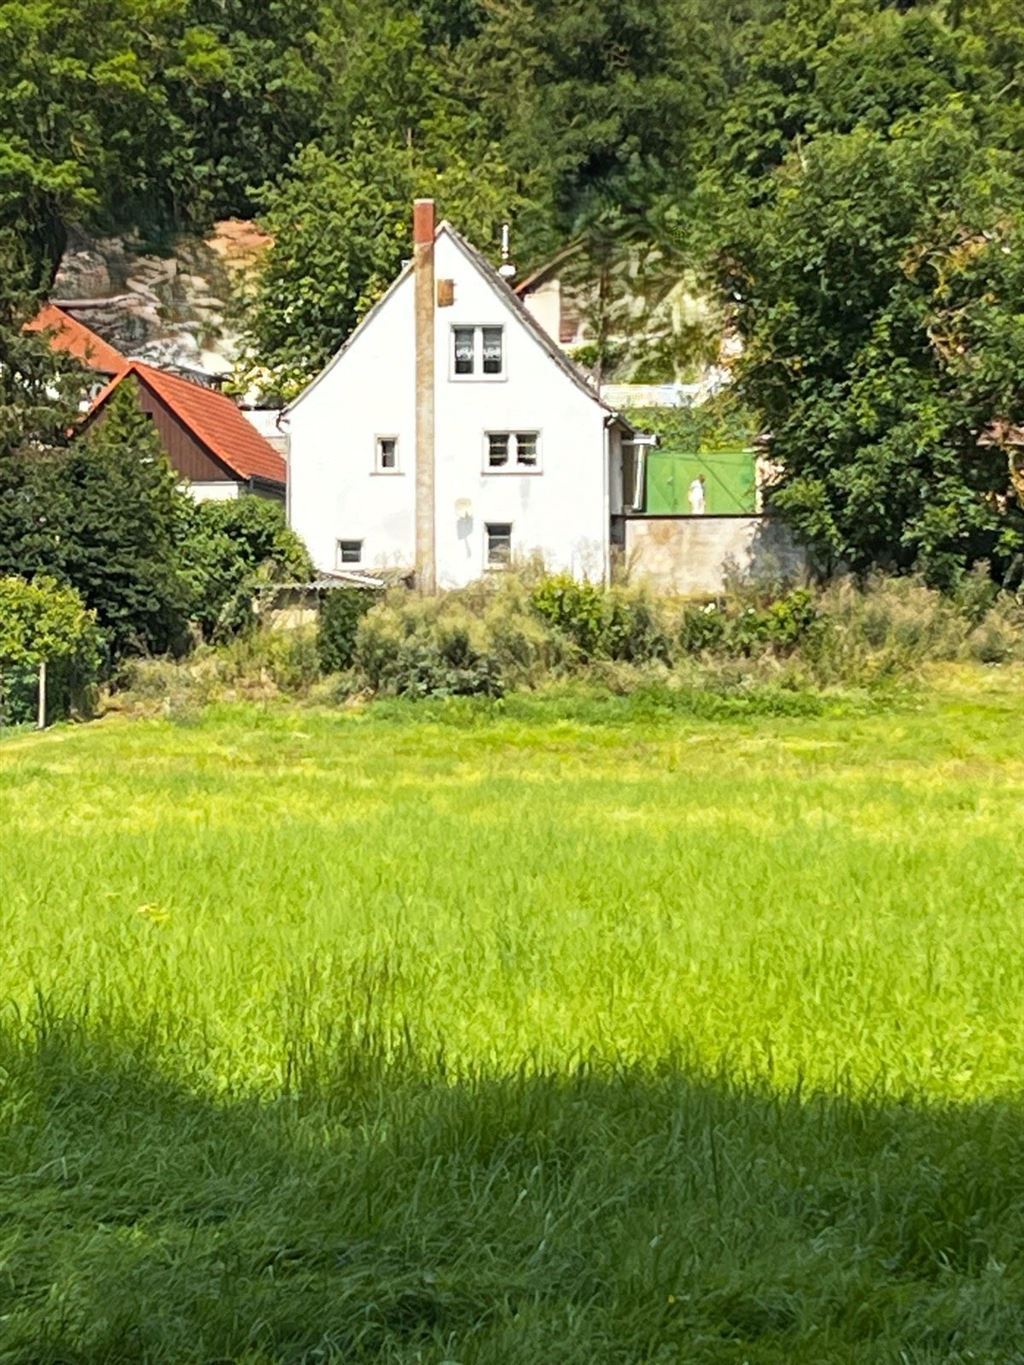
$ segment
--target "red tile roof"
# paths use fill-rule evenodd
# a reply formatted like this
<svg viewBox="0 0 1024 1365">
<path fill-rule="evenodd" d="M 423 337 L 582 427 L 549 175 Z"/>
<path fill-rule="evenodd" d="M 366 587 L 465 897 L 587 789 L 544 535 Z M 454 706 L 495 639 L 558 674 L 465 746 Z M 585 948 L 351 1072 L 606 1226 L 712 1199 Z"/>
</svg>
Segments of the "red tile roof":
<svg viewBox="0 0 1024 1365">
<path fill-rule="evenodd" d="M 27 332 L 49 331 L 51 350 L 69 353 L 86 366 L 109 375 L 118 375 L 126 369 L 128 362 L 120 352 L 90 329 L 55 304 L 46 303 L 32 320 L 24 325 Z"/>
<path fill-rule="evenodd" d="M 286 481 L 286 466 L 283 458 L 248 421 L 232 400 L 222 393 L 133 360 L 97 397 L 90 411 L 90 420 L 129 373 L 147 386 L 182 423 L 209 453 L 239 479 L 262 478 L 284 485 Z"/>
</svg>

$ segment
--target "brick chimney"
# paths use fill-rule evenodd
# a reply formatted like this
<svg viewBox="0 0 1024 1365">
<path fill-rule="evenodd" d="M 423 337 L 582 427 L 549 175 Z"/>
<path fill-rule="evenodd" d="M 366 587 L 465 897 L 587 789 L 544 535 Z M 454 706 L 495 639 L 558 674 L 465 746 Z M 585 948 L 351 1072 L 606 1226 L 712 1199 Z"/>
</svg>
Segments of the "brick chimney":
<svg viewBox="0 0 1024 1365">
<path fill-rule="evenodd" d="M 413 223 L 415 298 L 415 352 L 416 444 L 415 499 L 416 582 L 418 590 L 425 595 L 434 594 L 437 584 L 435 505 L 435 332 L 434 319 L 435 297 L 435 204 L 431 199 L 417 199 L 414 204 Z"/>
</svg>

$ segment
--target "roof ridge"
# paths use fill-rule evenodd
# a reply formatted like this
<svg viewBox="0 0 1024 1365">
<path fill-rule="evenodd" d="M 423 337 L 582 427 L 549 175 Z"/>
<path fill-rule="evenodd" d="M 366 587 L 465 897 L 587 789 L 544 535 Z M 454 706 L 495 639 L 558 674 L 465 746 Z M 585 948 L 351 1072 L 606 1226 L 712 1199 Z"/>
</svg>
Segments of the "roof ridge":
<svg viewBox="0 0 1024 1365">
<path fill-rule="evenodd" d="M 47 299 L 34 316 L 25 323 L 23 330 L 31 333 L 50 332 L 50 349 L 67 353 L 88 367 L 106 374 L 115 375 L 123 371 L 129 361 L 118 349 L 60 305 Z"/>
<path fill-rule="evenodd" d="M 286 483 L 287 473 L 285 459 L 252 424 L 229 396 L 219 391 L 138 360 L 131 360 L 122 373 L 113 379 L 97 397 L 86 419 L 91 420 L 125 378 L 131 374 L 150 388 L 192 435 L 217 461 L 238 478 L 263 478 L 282 484 Z"/>
</svg>

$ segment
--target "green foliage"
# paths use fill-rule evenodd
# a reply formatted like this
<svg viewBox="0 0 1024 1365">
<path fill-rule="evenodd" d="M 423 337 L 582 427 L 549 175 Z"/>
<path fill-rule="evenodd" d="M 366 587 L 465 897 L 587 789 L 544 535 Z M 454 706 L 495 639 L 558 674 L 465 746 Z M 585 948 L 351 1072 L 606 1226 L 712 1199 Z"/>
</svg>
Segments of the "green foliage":
<svg viewBox="0 0 1024 1365">
<path fill-rule="evenodd" d="M 707 652 L 747 657 L 769 651 L 784 656 L 806 643 L 821 619 L 818 603 L 808 589 L 797 587 L 766 603 L 754 603 L 741 598 L 731 611 L 725 610 L 716 602 L 685 607 L 680 621 L 679 642 L 684 651 L 697 654 Z"/>
<path fill-rule="evenodd" d="M 999 414 L 1020 419 L 1015 387 L 1022 349 L 1011 312 L 997 300 L 1015 297 L 1019 264 L 1016 188 L 1007 158 L 986 151 L 956 117 L 937 116 L 895 127 L 886 137 L 864 127 L 846 136 L 824 135 L 784 167 L 772 205 L 751 216 L 740 251 L 747 264 L 735 282 L 748 343 L 742 388 L 773 434 L 772 454 L 785 473 L 774 500 L 829 566 L 843 561 L 855 568 L 919 569 L 938 585 L 951 586 L 968 564 L 985 557 L 1005 571 L 1021 546 L 1022 521 L 1003 452 L 979 444 L 979 435 Z"/>
<path fill-rule="evenodd" d="M 20 448 L 0 456 L 0 571 L 25 577 L 47 574 L 76 589 L 102 629 L 110 664 L 127 654 L 180 648 L 185 642 L 191 593 L 178 556 L 177 535 L 183 502 L 156 434 L 139 408 L 133 381 L 125 381 L 88 432 L 64 448 L 43 444 L 51 433 L 44 431 L 30 437 L 40 420 L 20 407 L 13 411 L 26 422 Z"/>
<path fill-rule="evenodd" d="M 533 610 L 571 643 L 581 662 L 603 659 L 637 663 L 668 658 L 668 644 L 662 630 L 656 605 L 643 593 L 618 589 L 608 591 L 596 585 L 562 575 L 544 579 L 532 592 L 530 602 Z"/>
<path fill-rule="evenodd" d="M 283 509 L 277 501 L 246 496 L 232 501 L 213 501 L 196 504 L 184 499 L 179 505 L 178 544 L 190 586 L 191 617 L 206 639 L 222 640 L 243 631 L 254 623 L 254 598 L 259 588 L 272 583 L 307 582 L 314 572 L 307 551 L 298 536 L 286 526 Z"/>
<path fill-rule="evenodd" d="M 376 138 L 369 129 L 361 127 L 345 157 L 334 159 L 321 146 L 307 146 L 296 156 L 280 189 L 267 190 L 264 224 L 276 239 L 263 263 L 258 289 L 249 314 L 254 378 L 285 399 L 294 396 L 340 345 L 359 317 L 385 289 L 399 269 L 407 244 L 412 175 L 407 153 Z"/>
<path fill-rule="evenodd" d="M 65 443 L 87 385 L 83 370 L 66 356 L 53 352 L 45 334 L 24 332 L 24 326 L 38 311 L 39 299 L 32 286 L 32 270 L 24 245 L 14 234 L 0 231 L 0 549 L 9 544 L 13 531 L 6 521 L 14 488 L 23 475 L 18 459 Z"/>
<path fill-rule="evenodd" d="M 14 577 L 0 577 L 0 723 L 24 722 L 36 718 L 38 666 L 46 664 L 47 720 L 62 718 L 73 713 L 88 714 L 92 706 L 101 658 L 101 639 L 93 612 L 87 611 L 78 593 L 45 577 L 30 582 Z"/>
<path fill-rule="evenodd" d="M 1020 816 L 1020 673 L 946 669 L 912 707 L 859 711 L 754 713 L 585 694 L 355 708 L 221 705 L 183 725 L 158 717 L 0 743 L 3 801 L 0 1096 L 5 1254 L 3 1350 L 13 1360 L 434 1362 L 486 1365 L 667 1365 L 1014 1362 L 1021 1336 L 1024 1140 L 1019 1027 L 1024 970 L 1015 836 Z"/>
<path fill-rule="evenodd" d="M 727 388 L 701 405 L 693 407 L 671 407 L 630 409 L 630 418 L 637 429 L 657 435 L 662 445 L 671 450 L 711 452 L 732 451 L 749 448 L 760 434 L 756 414 L 741 402 L 735 390 Z"/>
<path fill-rule="evenodd" d="M 606 694 L 641 695 L 654 685 L 670 699 L 703 694 L 785 709 L 798 693 L 813 710 L 823 688 L 869 688 L 911 683 L 924 663 L 972 659 L 991 664 L 1024 659 L 1024 603 L 987 585 L 982 571 L 971 577 L 956 601 L 913 578 L 838 581 L 823 589 L 767 581 L 737 589 L 708 604 L 655 598 L 635 588 L 606 589 L 560 576 L 521 582 L 513 576 L 428 600 L 397 591 L 374 603 L 341 597 L 320 628 L 321 668 L 342 673 L 339 696 L 367 690 L 381 696 L 508 695 L 579 677 Z M 336 653 L 327 653 L 337 631 Z"/>
<path fill-rule="evenodd" d="M 177 537 L 183 501 L 153 425 L 140 408 L 136 380 L 124 380 L 92 427 L 74 442 L 54 473 L 65 483 L 68 511 L 57 556 L 62 577 L 75 586 L 103 628 L 113 662 L 132 653 L 159 653 L 180 650 L 185 644 L 192 595 L 178 554 Z"/>
<path fill-rule="evenodd" d="M 318 653 L 321 670 L 325 673 L 341 672 L 352 667 L 355 659 L 355 648 L 359 624 L 365 614 L 374 604 L 376 593 L 367 590 L 354 588 L 337 588 L 323 594 L 318 625 Z"/>
<path fill-rule="evenodd" d="M 354 662 L 357 674 L 371 690 L 386 695 L 419 697 L 476 696 L 501 696 L 505 688 L 500 662 L 488 648 L 487 636 L 480 622 L 454 604 L 439 602 L 418 603 L 411 599 L 400 606 L 381 606 L 360 619 L 356 636 Z"/>
</svg>

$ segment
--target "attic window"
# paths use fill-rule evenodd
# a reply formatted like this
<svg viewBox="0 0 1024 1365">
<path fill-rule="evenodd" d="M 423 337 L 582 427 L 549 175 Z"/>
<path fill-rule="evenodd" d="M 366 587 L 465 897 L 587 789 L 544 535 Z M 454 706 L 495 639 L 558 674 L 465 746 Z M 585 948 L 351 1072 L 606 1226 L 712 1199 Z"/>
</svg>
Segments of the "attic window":
<svg viewBox="0 0 1024 1365">
<path fill-rule="evenodd" d="M 338 540 L 337 545 L 337 561 L 339 566 L 354 565 L 361 564 L 363 540 Z"/>
<path fill-rule="evenodd" d="M 500 375 L 503 370 L 503 329 L 499 327 L 485 327 L 481 329 L 482 340 L 483 373 L 490 375 Z"/>
<path fill-rule="evenodd" d="M 502 378 L 505 372 L 504 331 L 502 326 L 493 325 L 479 326 L 458 326 L 452 328 L 452 377 L 457 378 Z"/>
</svg>

